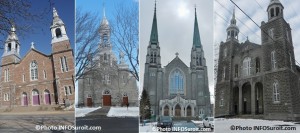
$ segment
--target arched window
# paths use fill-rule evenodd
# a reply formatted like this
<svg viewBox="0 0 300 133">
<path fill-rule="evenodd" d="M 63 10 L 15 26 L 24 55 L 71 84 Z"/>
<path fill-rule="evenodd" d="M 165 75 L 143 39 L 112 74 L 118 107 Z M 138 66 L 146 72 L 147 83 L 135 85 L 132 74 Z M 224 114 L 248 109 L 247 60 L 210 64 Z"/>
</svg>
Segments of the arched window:
<svg viewBox="0 0 300 133">
<path fill-rule="evenodd" d="M 251 58 L 250 57 L 246 57 L 243 61 L 243 75 L 245 76 L 249 76 L 250 75 L 251 65 Z"/>
<path fill-rule="evenodd" d="M 276 7 L 276 16 L 278 16 L 280 11 L 279 7 Z"/>
<path fill-rule="evenodd" d="M 271 54 L 271 68 L 274 69 L 276 68 L 276 62 L 275 51 L 272 51 Z"/>
<path fill-rule="evenodd" d="M 277 81 L 276 80 L 273 84 L 273 101 L 276 102 L 280 102 L 279 91 L 279 86 Z"/>
<path fill-rule="evenodd" d="M 235 77 L 238 77 L 238 65 L 236 63 L 235 68 Z"/>
<path fill-rule="evenodd" d="M 30 66 L 31 80 L 37 80 L 38 78 L 38 66 L 36 61 L 35 60 L 31 62 Z"/>
<path fill-rule="evenodd" d="M 108 44 L 108 38 L 107 34 L 104 34 L 103 37 L 103 42 L 104 46 L 107 46 Z"/>
<path fill-rule="evenodd" d="M 104 53 L 104 58 L 103 56 L 104 62 L 107 62 L 108 58 L 107 60 L 107 55 L 108 54 Z"/>
<path fill-rule="evenodd" d="M 57 39 L 58 38 L 62 37 L 61 29 L 59 28 L 58 27 L 55 31 Z"/>
<path fill-rule="evenodd" d="M 6 52 L 10 52 L 12 48 L 11 43 L 8 43 L 8 50 L 7 48 L 8 51 Z"/>
<path fill-rule="evenodd" d="M 222 56 L 226 57 L 227 55 L 227 48 L 224 48 L 223 54 L 225 54 Z"/>
<path fill-rule="evenodd" d="M 256 58 L 256 73 L 260 72 L 260 59 L 258 58 Z"/>
<path fill-rule="evenodd" d="M 169 83 L 170 89 L 170 94 L 184 94 L 184 89 L 183 91 L 184 85 L 184 77 L 182 73 L 179 69 L 175 69 L 175 70 L 171 72 L 170 77 L 170 85 Z"/>
<path fill-rule="evenodd" d="M 230 31 L 228 31 L 227 36 L 228 39 L 230 36 Z"/>
<path fill-rule="evenodd" d="M 224 65 L 223 70 L 222 79 L 225 80 L 226 76 L 226 67 Z"/>
<path fill-rule="evenodd" d="M 273 8 L 269 11 L 271 11 L 271 17 L 274 17 L 274 8 Z"/>
</svg>

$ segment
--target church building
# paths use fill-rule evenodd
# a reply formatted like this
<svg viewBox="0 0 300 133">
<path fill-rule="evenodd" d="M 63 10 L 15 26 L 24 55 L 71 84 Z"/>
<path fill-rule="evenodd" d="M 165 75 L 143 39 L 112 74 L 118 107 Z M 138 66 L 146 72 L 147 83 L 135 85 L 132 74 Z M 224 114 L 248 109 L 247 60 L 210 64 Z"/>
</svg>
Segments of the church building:
<svg viewBox="0 0 300 133">
<path fill-rule="evenodd" d="M 220 46 L 216 88 L 215 89 L 216 94 L 215 113 L 216 117 L 249 115 L 255 118 L 286 120 L 300 120 L 300 67 L 295 64 L 294 50 L 290 25 L 284 18 L 284 7 L 279 0 L 271 0 L 267 8 L 267 14 L 268 18 L 267 22 L 262 21 L 260 26 L 261 32 L 261 44 L 256 44 L 248 40 L 240 43 L 238 38 L 239 28 L 236 24 L 235 13 L 233 12 L 231 22 L 227 29 L 227 38 L 225 42 L 221 42 Z"/>
<path fill-rule="evenodd" d="M 191 51 L 190 56 L 190 66 L 187 66 L 180 58 L 178 53 L 176 53 L 176 57 L 171 61 L 164 67 L 161 66 L 161 51 L 163 52 L 164 48 L 164 44 L 159 44 L 157 24 L 156 9 L 156 4 L 155 6 L 153 21 L 149 44 L 147 48 L 146 60 L 145 67 L 143 88 L 148 92 L 150 100 L 152 115 L 161 116 L 171 116 L 179 118 L 187 117 L 206 116 L 212 116 L 211 112 L 210 99 L 210 94 L 208 85 L 208 81 L 206 61 L 203 49 L 200 38 L 200 33 L 199 31 L 196 10 L 195 8 L 194 32 L 193 35 L 193 42 Z"/>
<path fill-rule="evenodd" d="M 5 48 L 2 57 L 0 87 L 0 108 L 11 108 L 19 106 L 29 107 L 30 106 L 52 105 L 65 104 L 73 104 L 75 99 L 74 95 L 75 91 L 74 84 L 74 64 L 73 53 L 68 36 L 67 36 L 65 24 L 60 18 L 55 8 L 53 8 L 53 21 L 50 27 L 52 38 L 51 44 L 52 46 L 52 51 L 50 55 L 47 55 L 35 49 L 33 42 L 30 49 L 22 59 L 20 54 L 21 48 L 21 44 L 16 33 L 17 28 L 13 25 L 4 45 Z"/>
<path fill-rule="evenodd" d="M 91 62 L 96 64 L 96 67 L 93 67 L 92 70 L 84 72 L 83 78 L 78 80 L 78 106 L 86 106 L 90 107 L 95 106 L 123 106 L 129 104 L 129 106 L 138 106 L 138 91 L 137 82 L 135 78 L 129 71 L 129 66 L 126 62 L 124 58 L 124 53 L 122 52 L 119 53 L 119 60 L 118 62 L 115 54 L 113 50 L 113 45 L 111 42 L 111 28 L 109 22 L 106 17 L 104 12 L 103 18 L 101 21 L 99 29 L 100 40 L 99 47 L 98 46 L 99 52 L 93 58 Z"/>
</svg>

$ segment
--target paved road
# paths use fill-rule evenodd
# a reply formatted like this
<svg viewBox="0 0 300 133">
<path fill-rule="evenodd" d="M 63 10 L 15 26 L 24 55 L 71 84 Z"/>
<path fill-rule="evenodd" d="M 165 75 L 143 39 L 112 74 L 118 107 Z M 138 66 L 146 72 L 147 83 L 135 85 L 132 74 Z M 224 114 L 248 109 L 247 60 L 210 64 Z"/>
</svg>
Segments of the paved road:
<svg viewBox="0 0 300 133">
<path fill-rule="evenodd" d="M 100 126 L 101 128 L 100 133 L 138 133 L 139 129 L 138 124 L 138 118 L 126 117 L 128 118 L 105 117 L 108 112 L 110 108 L 111 107 L 103 107 L 99 109 L 92 112 L 88 114 L 84 117 L 77 117 L 76 120 L 76 125 L 77 127 L 82 126 L 90 126 L 88 127 L 95 126 Z M 87 133 L 92 132 L 90 133 L 99 132 L 99 130 L 95 131 L 96 130 L 77 130 L 76 133 Z"/>
<path fill-rule="evenodd" d="M 48 132 L 54 133 L 65 132 L 73 132 L 75 131 L 71 131 L 53 130 L 38 130 L 36 129 L 37 125 L 48 126 L 54 126 L 65 125 L 69 127 L 74 126 L 74 120 L 75 122 L 74 113 L 66 113 L 56 114 L 58 113 L 52 114 L 36 114 L 32 113 L 34 114 L 28 114 L 24 115 L 20 114 L 16 115 L 17 114 L 10 114 L 0 115 L 0 133 L 5 133 L 12 132 L 17 133 L 15 132 L 25 133 L 29 133 L 34 132 L 38 133 L 43 132 L 47 133 Z"/>
<path fill-rule="evenodd" d="M 90 127 L 91 126 L 101 126 L 101 130 L 100 133 L 138 133 L 139 130 L 138 125 L 138 118 L 117 118 L 113 117 L 97 116 L 89 116 L 85 117 L 77 117 L 76 120 L 76 126 L 84 126 L 86 125 Z M 76 133 L 93 133 L 97 131 L 89 130 L 77 130 Z"/>
</svg>

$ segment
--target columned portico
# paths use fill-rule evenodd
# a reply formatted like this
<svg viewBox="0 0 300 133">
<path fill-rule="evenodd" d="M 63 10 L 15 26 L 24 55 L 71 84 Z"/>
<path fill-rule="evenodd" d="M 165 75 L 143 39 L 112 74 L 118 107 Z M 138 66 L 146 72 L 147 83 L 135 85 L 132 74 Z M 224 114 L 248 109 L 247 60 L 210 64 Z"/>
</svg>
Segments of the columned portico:
<svg viewBox="0 0 300 133">
<path fill-rule="evenodd" d="M 235 87 L 232 89 L 233 97 L 233 102 L 232 100 L 233 106 L 232 114 L 237 115 L 237 111 L 239 115 L 246 114 L 256 115 L 257 114 L 263 114 L 264 110 L 263 109 L 263 84 L 260 82 L 253 83 L 247 82 L 243 84 L 239 87 Z M 238 97 L 238 101 L 236 101 L 237 99 Z M 237 102 L 238 104 L 238 105 L 236 104 Z"/>
<path fill-rule="evenodd" d="M 188 100 L 184 99 L 179 95 L 176 96 L 176 97 L 172 99 L 168 99 L 160 100 L 160 105 L 159 103 L 160 109 L 160 114 L 164 116 L 184 117 L 191 117 L 195 116 L 195 112 L 196 100 Z"/>
</svg>

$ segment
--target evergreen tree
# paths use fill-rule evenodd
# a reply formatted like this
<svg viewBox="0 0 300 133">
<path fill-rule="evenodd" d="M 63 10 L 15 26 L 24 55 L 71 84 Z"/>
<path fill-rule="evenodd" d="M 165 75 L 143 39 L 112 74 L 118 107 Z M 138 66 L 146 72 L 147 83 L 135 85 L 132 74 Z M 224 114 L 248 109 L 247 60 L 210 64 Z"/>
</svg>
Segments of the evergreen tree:
<svg viewBox="0 0 300 133">
<path fill-rule="evenodd" d="M 151 109 L 150 105 L 150 101 L 149 96 L 146 90 L 144 89 L 143 89 L 141 98 L 140 103 L 140 115 L 141 119 L 140 117 L 141 120 L 146 119 L 150 119 L 151 117 L 151 113 L 150 109 Z"/>
</svg>

